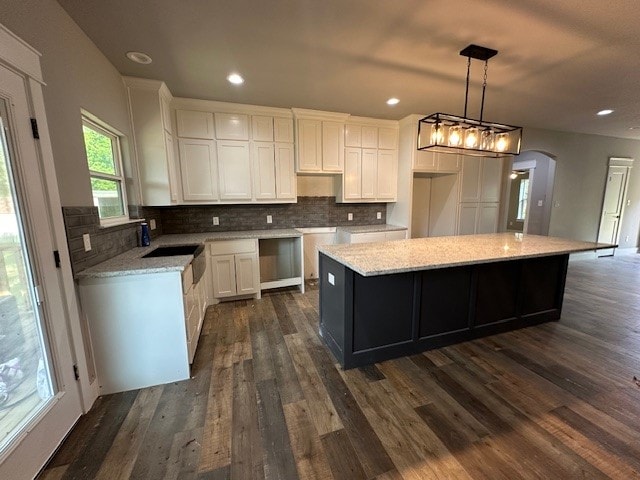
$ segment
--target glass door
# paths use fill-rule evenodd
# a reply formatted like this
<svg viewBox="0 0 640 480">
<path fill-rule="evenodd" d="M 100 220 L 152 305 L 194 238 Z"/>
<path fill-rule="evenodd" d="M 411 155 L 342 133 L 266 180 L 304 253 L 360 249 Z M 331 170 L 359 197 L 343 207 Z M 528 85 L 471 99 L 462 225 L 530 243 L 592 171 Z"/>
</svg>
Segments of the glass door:
<svg viewBox="0 0 640 480">
<path fill-rule="evenodd" d="M 54 244 L 53 226 L 47 194 L 47 182 L 37 140 L 33 136 L 30 126 L 30 85 L 24 77 L 0 64 L 0 478 L 23 479 L 33 478 L 65 436 L 81 413 L 80 395 L 73 369 L 73 359 L 64 291 L 60 275 L 53 258 Z"/>
<path fill-rule="evenodd" d="M 48 341 L 38 300 L 28 245 L 28 234 L 22 221 L 22 214 L 12 166 L 6 127 L 7 110 L 5 101 L 0 101 L 0 452 L 20 431 L 22 426 L 30 420 L 53 396 L 54 387 L 47 347 Z"/>
</svg>

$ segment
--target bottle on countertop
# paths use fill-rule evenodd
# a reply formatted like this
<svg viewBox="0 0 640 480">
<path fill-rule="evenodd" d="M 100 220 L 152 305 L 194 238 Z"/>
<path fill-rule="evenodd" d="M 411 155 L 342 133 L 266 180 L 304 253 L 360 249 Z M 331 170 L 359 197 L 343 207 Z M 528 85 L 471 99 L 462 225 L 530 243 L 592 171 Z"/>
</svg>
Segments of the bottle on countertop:
<svg viewBox="0 0 640 480">
<path fill-rule="evenodd" d="M 141 224 L 140 247 L 145 247 L 150 245 L 150 237 L 149 228 L 147 222 L 142 222 Z"/>
</svg>

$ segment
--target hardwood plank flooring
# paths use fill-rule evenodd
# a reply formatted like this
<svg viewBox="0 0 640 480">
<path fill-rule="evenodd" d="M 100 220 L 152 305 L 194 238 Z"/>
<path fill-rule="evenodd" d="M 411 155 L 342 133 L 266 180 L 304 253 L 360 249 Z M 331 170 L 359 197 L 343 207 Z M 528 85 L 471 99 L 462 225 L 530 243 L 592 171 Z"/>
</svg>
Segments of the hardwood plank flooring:
<svg viewBox="0 0 640 480">
<path fill-rule="evenodd" d="M 310 285 L 304 296 L 290 289 L 265 294 L 262 299 L 224 303 L 208 309 L 190 380 L 100 398 L 89 413 L 81 418 L 40 478 L 45 479 L 305 479 L 470 479 L 640 478 L 640 386 L 633 380 L 640 372 L 640 255 L 570 262 L 562 320 L 343 372 L 318 335 L 318 289 Z"/>
</svg>

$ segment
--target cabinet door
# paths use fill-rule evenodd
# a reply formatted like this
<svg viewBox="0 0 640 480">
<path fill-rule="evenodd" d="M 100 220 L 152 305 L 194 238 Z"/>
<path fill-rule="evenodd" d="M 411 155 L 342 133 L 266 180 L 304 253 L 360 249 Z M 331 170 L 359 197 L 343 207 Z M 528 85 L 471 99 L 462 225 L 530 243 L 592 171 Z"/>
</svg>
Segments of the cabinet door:
<svg viewBox="0 0 640 480">
<path fill-rule="evenodd" d="M 177 203 L 179 199 L 179 189 L 176 171 L 173 138 L 170 133 L 165 131 L 165 148 L 167 160 L 167 164 L 169 183 L 170 199 L 172 203 Z"/>
<path fill-rule="evenodd" d="M 274 143 L 252 142 L 251 147 L 254 197 L 257 199 L 276 199 L 276 172 Z"/>
<path fill-rule="evenodd" d="M 276 185 L 276 198 L 283 200 L 296 198 L 296 187 L 297 187 L 294 163 L 294 157 L 293 144 L 289 143 L 275 143 L 275 163 Z"/>
<path fill-rule="evenodd" d="M 273 117 L 265 116 L 252 116 L 251 119 L 252 124 L 251 137 L 252 140 L 257 141 L 272 142 L 274 139 L 274 126 Z"/>
<path fill-rule="evenodd" d="M 344 123 L 324 121 L 322 124 L 322 170 L 329 172 L 342 172 L 344 159 Z"/>
<path fill-rule="evenodd" d="M 218 256 L 211 256 L 211 271 L 213 287 L 213 294 L 214 298 L 222 298 L 236 295 L 236 270 L 235 255 L 220 255 Z"/>
<path fill-rule="evenodd" d="M 345 160 L 343 180 L 343 198 L 346 199 L 357 200 L 362 198 L 362 150 L 359 148 L 353 148 L 347 147 L 345 150 Z"/>
<path fill-rule="evenodd" d="M 477 203 L 464 203 L 459 205 L 458 224 L 458 235 L 468 235 L 476 233 L 476 229 L 478 213 L 479 208 Z"/>
<path fill-rule="evenodd" d="M 180 163 L 182 182 L 184 200 L 209 201 L 218 199 L 218 193 L 215 180 L 216 174 L 216 153 L 213 141 L 209 140 L 189 139 L 181 139 L 179 141 Z"/>
<path fill-rule="evenodd" d="M 217 141 L 219 184 L 220 200 L 251 200 L 251 176 L 249 146 L 249 142 L 233 141 Z"/>
<path fill-rule="evenodd" d="M 460 154 L 449 154 L 438 153 L 436 154 L 437 162 L 436 171 L 443 172 L 452 173 L 459 172 L 460 168 Z"/>
<path fill-rule="evenodd" d="M 481 157 L 462 156 L 462 171 L 460 193 L 460 202 L 479 202 L 481 195 Z"/>
<path fill-rule="evenodd" d="M 241 114 L 215 113 L 215 118 L 216 138 L 226 140 L 249 140 L 249 120 L 247 115 Z"/>
<path fill-rule="evenodd" d="M 432 172 L 436 170 L 436 158 L 437 154 L 432 151 L 424 151 L 416 150 L 415 153 L 413 170 L 422 171 Z"/>
<path fill-rule="evenodd" d="M 502 182 L 502 175 L 503 159 L 484 158 L 482 164 L 481 189 L 481 202 L 499 202 Z"/>
<path fill-rule="evenodd" d="M 496 233 L 498 228 L 499 212 L 499 203 L 488 203 L 486 204 L 480 204 L 479 208 L 477 224 L 476 233 L 480 234 L 491 233 Z"/>
<path fill-rule="evenodd" d="M 377 198 L 385 200 L 395 200 L 397 196 L 397 177 L 398 173 L 397 156 L 397 152 L 394 150 L 378 150 L 377 155 L 378 159 L 377 178 Z"/>
<path fill-rule="evenodd" d="M 372 199 L 376 198 L 376 194 L 378 183 L 378 149 L 362 149 L 362 172 L 361 176 L 362 192 L 361 197 L 364 199 Z"/>
<path fill-rule="evenodd" d="M 345 147 L 362 147 L 362 126 L 358 125 L 346 125 L 345 130 Z"/>
<path fill-rule="evenodd" d="M 299 172 L 318 172 L 322 170 L 322 121 L 301 119 L 297 121 L 298 130 L 297 133 L 297 167 Z"/>
<path fill-rule="evenodd" d="M 179 137 L 206 139 L 214 139 L 214 129 L 213 114 L 209 112 L 192 111 L 184 110 L 176 110 L 177 120 L 177 133 Z"/>
<path fill-rule="evenodd" d="M 373 126 L 362 126 L 362 148 L 378 148 L 378 128 Z"/>
<path fill-rule="evenodd" d="M 254 253 L 249 254 L 239 254 L 235 255 L 236 286 L 236 290 L 238 295 L 257 293 L 260 289 L 259 280 L 257 255 Z"/>
<path fill-rule="evenodd" d="M 378 148 L 383 149 L 388 149 L 393 150 L 398 148 L 398 133 L 399 133 L 397 129 L 380 127 L 378 130 Z"/>
<path fill-rule="evenodd" d="M 294 142 L 293 129 L 293 120 L 289 118 L 279 118 L 277 116 L 274 120 L 274 142 L 292 143 Z"/>
</svg>

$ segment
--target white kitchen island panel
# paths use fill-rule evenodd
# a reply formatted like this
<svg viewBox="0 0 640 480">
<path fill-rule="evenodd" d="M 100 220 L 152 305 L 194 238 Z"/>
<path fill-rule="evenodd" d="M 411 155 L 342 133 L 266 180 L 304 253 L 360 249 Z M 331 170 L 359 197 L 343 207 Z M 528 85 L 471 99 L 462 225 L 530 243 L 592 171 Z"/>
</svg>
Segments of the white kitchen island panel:
<svg viewBox="0 0 640 480">
<path fill-rule="evenodd" d="M 88 322 L 101 395 L 124 391 L 188 379 L 190 375 L 181 271 L 170 271 L 165 273 L 91 278 L 82 278 L 79 285 L 82 307 Z"/>
</svg>

